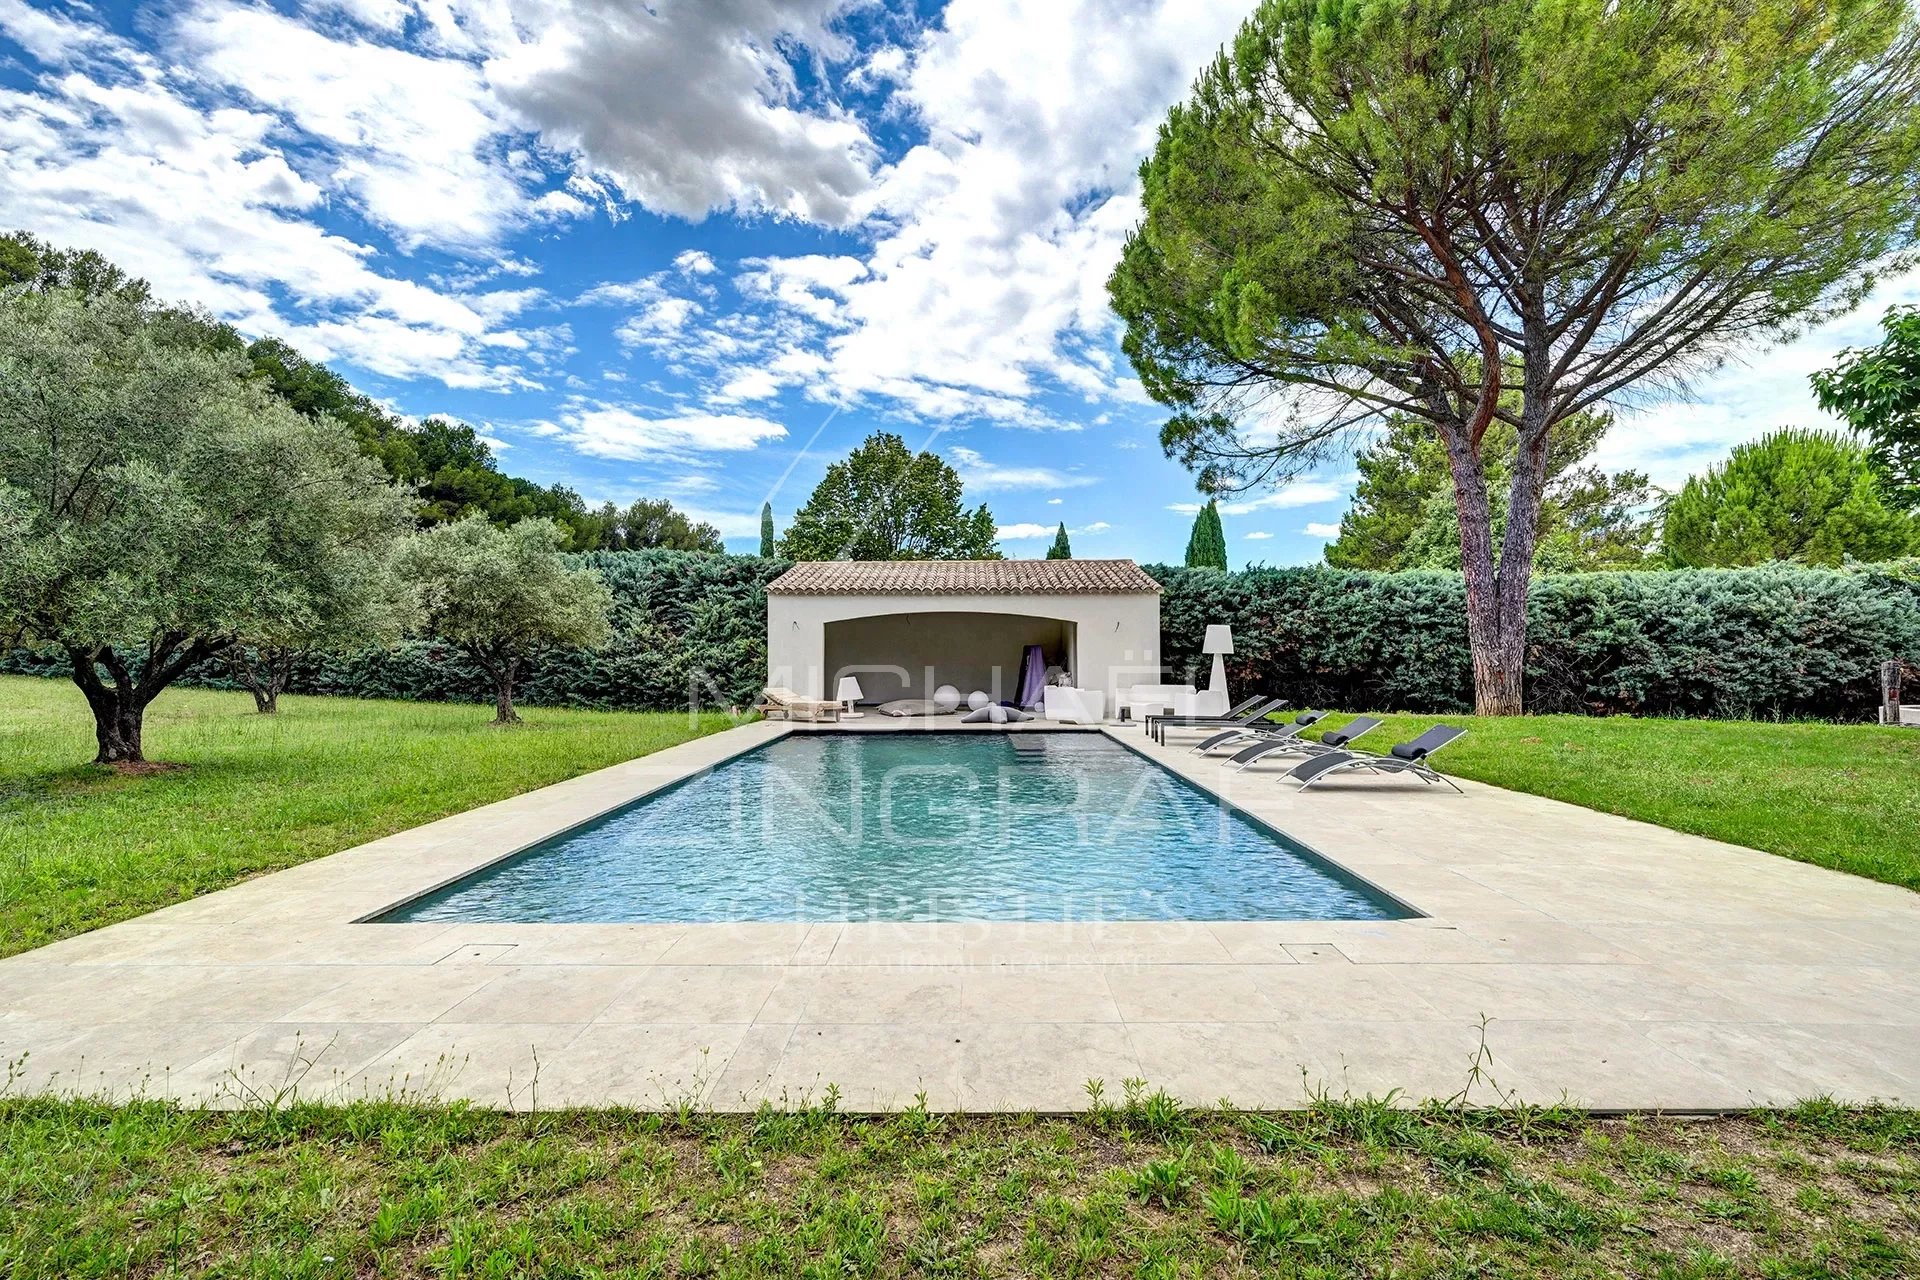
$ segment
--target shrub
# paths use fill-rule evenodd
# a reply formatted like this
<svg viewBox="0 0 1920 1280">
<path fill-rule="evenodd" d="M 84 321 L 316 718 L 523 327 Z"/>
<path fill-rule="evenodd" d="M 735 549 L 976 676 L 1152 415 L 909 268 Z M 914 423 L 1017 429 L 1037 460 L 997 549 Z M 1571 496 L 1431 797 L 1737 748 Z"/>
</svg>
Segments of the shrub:
<svg viewBox="0 0 1920 1280">
<path fill-rule="evenodd" d="M 1749 718 L 1865 718 L 1876 704 L 1878 664 L 1889 657 L 1920 652 L 1920 583 L 1897 571 L 1808 569 L 1776 564 L 1749 569 L 1551 575 L 1538 579 L 1531 599 L 1527 698 L 1530 711 Z M 1231 624 L 1237 651 L 1229 661 L 1233 683 L 1244 690 L 1271 690 L 1301 705 L 1464 713 L 1473 705 L 1462 579 L 1450 572 L 1372 573 L 1311 567 L 1221 574 L 1150 565 L 1163 586 L 1163 657 L 1178 677 L 1203 679 L 1208 659 L 1197 650 L 1207 622 Z"/>
</svg>

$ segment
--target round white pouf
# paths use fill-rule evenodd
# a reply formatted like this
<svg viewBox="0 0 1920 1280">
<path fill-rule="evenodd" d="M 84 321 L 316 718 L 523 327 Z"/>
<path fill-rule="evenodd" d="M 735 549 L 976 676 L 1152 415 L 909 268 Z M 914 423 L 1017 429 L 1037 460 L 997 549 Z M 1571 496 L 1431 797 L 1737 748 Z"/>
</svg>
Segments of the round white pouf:
<svg viewBox="0 0 1920 1280">
<path fill-rule="evenodd" d="M 977 690 L 967 696 L 966 702 L 969 708 L 973 710 L 978 710 L 989 705 L 991 700 L 988 694 Z"/>
<path fill-rule="evenodd" d="M 937 710 L 941 713 L 949 713 L 953 711 L 960 705 L 961 695 L 956 687 L 950 685 L 942 685 L 935 690 L 932 699 Z"/>
</svg>

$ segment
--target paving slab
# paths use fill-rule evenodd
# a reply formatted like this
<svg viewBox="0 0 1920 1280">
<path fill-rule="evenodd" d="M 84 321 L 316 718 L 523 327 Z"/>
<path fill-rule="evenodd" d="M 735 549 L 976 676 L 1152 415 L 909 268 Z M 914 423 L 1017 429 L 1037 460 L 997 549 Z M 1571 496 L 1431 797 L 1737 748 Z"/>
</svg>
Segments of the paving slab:
<svg viewBox="0 0 1920 1280">
<path fill-rule="evenodd" d="M 833 1089 L 844 1107 L 1053 1111 L 1087 1106 L 1095 1079 L 1112 1101 L 1133 1078 L 1201 1105 L 1301 1106 L 1319 1093 L 1573 1103 L 1609 1108 L 1696 1110 L 1786 1104 L 1814 1095 L 1920 1103 L 1920 894 L 1528 795 L 1464 782 L 1464 796 L 1402 778 L 1356 777 L 1300 794 L 1265 767 L 1240 773 L 1122 725 L 1102 731 L 1411 906 L 1416 917 L 1389 921 L 782 922 L 637 924 L 363 923 L 368 917 L 794 730 L 757 722 L 0 961 L 0 1050 L 16 1091 L 171 1097 L 207 1106 L 242 1106 L 281 1096 L 455 1098 L 510 1109 L 569 1104 L 738 1109 L 819 1101 Z"/>
</svg>

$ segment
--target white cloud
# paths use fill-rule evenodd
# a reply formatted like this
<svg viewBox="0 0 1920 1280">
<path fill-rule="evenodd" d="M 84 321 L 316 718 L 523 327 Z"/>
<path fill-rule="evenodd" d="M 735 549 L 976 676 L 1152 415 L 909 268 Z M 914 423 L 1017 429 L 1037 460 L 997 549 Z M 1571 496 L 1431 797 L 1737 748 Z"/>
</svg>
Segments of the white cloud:
<svg viewBox="0 0 1920 1280">
<path fill-rule="evenodd" d="M 1058 534 L 1059 525 L 1020 522 L 999 526 L 996 531 L 996 537 L 1003 540 L 1028 540 L 1042 538 L 1052 538 Z M 1111 526 L 1105 521 L 1095 521 L 1084 526 L 1067 529 L 1070 536 L 1093 535 L 1107 531 Z"/>
<path fill-rule="evenodd" d="M 1058 505 L 1062 504 L 1064 500 L 1058 497 L 1047 499 L 1047 505 Z"/>
<path fill-rule="evenodd" d="M 542 363 L 559 336 L 506 327 L 503 321 L 527 304 L 524 291 L 444 290 L 375 271 L 370 247 L 323 229 L 303 216 L 325 198 L 324 189 L 301 173 L 275 141 L 282 123 L 272 114 L 235 106 L 202 107 L 151 60 L 101 36 L 114 64 L 97 78 L 88 72 L 48 74 L 22 88 L 0 88 L 0 152 L 6 155 L 7 179 L 0 183 L 0 225 L 28 227 L 55 243 L 90 247 L 151 282 L 161 297 L 195 301 L 249 333 L 281 334 L 316 360 L 345 358 L 378 373 L 439 380 L 456 387 L 530 386 L 525 362 Z"/>
<path fill-rule="evenodd" d="M 257 5 L 201 0 L 182 11 L 169 36 L 167 51 L 190 62 L 196 82 L 229 87 L 293 127 L 318 154 L 307 161 L 330 189 L 350 193 L 365 215 L 395 235 L 403 247 L 478 247 L 490 244 L 509 228 L 544 215 L 584 213 L 579 201 L 540 204 L 541 175 L 511 153 L 518 126 L 496 102 L 477 64 L 351 37 L 334 39 L 299 20 Z"/>
<path fill-rule="evenodd" d="M 1270 539 L 1274 536 L 1271 532 L 1256 530 L 1247 532 L 1244 537 L 1250 540 L 1263 540 Z M 1309 526 L 1312 527 L 1322 527 L 1320 526 Z"/>
<path fill-rule="evenodd" d="M 802 89 L 788 56 L 845 59 L 852 47 L 832 26 L 855 0 L 660 0 L 644 7 L 626 0 L 538 0 L 512 9 L 510 20 L 472 23 L 486 51 L 485 76 L 494 93 L 554 147 L 575 152 L 624 197 L 659 212 L 697 219 L 714 210 L 763 211 L 830 223 L 846 222 L 871 181 L 875 150 L 863 124 L 843 109 Z"/>
<path fill-rule="evenodd" d="M 1184 95 L 1195 69 L 1229 37 L 1246 12 L 1243 0 L 1141 5 L 1114 0 L 1061 0 L 1040 6 L 1015 0 L 955 0 L 906 53 L 881 50 L 857 74 L 866 83 L 893 85 L 890 107 L 925 134 L 854 203 L 878 238 L 853 271 L 766 294 L 805 326 L 792 340 L 824 355 L 823 367 L 794 374 L 810 395 L 837 403 L 878 401 L 923 418 L 981 417 L 1010 425 L 1057 427 L 1065 424 L 1033 403 L 1046 390 L 1064 390 L 1088 398 L 1125 398 L 1133 381 L 1116 367 L 1104 282 L 1139 211 L 1135 170 L 1168 106 Z M 779 259 L 761 268 L 776 276 Z"/>
<path fill-rule="evenodd" d="M 684 331 L 689 321 L 699 310 L 698 305 L 686 298 L 665 296 L 621 323 L 615 330 L 616 339 L 624 346 L 658 345 L 675 339 Z"/>
<path fill-rule="evenodd" d="M 1303 528 L 1302 533 L 1306 536 L 1331 539 L 1339 536 L 1341 531 L 1339 523 L 1310 522 Z M 1271 536 L 1248 534 L 1249 537 L 1258 536 Z"/>
<path fill-rule="evenodd" d="M 1272 491 L 1241 499 L 1221 501 L 1217 506 L 1222 517 L 1234 517 L 1261 511 L 1299 507 L 1340 500 L 1345 497 L 1350 481 L 1338 482 L 1319 480 L 1303 480 L 1285 484 Z M 1197 514 L 1206 504 L 1198 502 L 1168 503 L 1168 510 L 1186 514 Z"/>
<path fill-rule="evenodd" d="M 990 463 L 977 452 L 966 447 L 955 447 L 949 450 L 965 487 L 978 492 L 996 492 L 1029 489 L 1051 489 L 1084 487 L 1098 483 L 1097 477 L 1036 466 L 1005 466 Z"/>
<path fill-rule="evenodd" d="M 628 406 L 599 403 L 580 403 L 562 413 L 559 437 L 578 452 L 597 457 L 632 460 L 706 452 L 732 452 L 749 450 L 787 435 L 784 426 L 757 416 L 698 413 L 652 416 Z"/>
<path fill-rule="evenodd" d="M 702 251 L 689 249 L 681 252 L 674 258 L 674 265 L 682 274 L 690 276 L 704 276 L 716 273 L 718 269 L 712 256 Z"/>
</svg>

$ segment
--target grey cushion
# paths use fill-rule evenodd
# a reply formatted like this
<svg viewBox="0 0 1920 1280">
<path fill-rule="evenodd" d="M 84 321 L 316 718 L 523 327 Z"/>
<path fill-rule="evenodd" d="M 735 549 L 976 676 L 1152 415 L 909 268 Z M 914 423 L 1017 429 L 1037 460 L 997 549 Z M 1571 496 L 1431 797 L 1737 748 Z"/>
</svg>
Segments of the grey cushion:
<svg viewBox="0 0 1920 1280">
<path fill-rule="evenodd" d="M 947 714 L 931 701 L 922 699 L 898 699 L 881 704 L 876 708 L 879 714 L 894 717 L 902 717 Z"/>
<path fill-rule="evenodd" d="M 1014 708 L 1010 708 L 994 704 L 972 712 L 962 718 L 961 723 L 994 723 L 999 724 L 1028 721 L 1036 718 L 1030 713 Z"/>
</svg>

